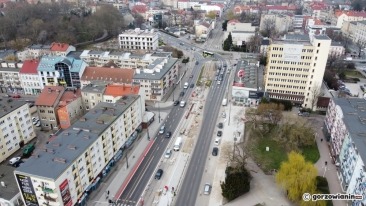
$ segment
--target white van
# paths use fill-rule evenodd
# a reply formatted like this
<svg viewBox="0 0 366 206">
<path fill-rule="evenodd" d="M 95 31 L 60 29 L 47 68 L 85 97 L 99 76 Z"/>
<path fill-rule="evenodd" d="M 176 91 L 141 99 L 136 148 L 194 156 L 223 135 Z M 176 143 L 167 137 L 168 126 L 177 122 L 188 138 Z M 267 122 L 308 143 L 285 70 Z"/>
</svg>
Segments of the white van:
<svg viewBox="0 0 366 206">
<path fill-rule="evenodd" d="M 185 107 L 186 102 L 185 101 L 181 101 L 180 103 L 180 107 Z"/>
<path fill-rule="evenodd" d="M 222 106 L 226 106 L 227 104 L 227 99 L 223 99 L 222 104 Z"/>
<path fill-rule="evenodd" d="M 184 87 L 184 89 L 187 89 L 189 85 L 189 83 L 187 82 L 185 82 Z"/>
<path fill-rule="evenodd" d="M 177 138 L 174 145 L 173 150 L 175 151 L 179 151 L 182 143 L 182 137 L 177 137 Z"/>
</svg>

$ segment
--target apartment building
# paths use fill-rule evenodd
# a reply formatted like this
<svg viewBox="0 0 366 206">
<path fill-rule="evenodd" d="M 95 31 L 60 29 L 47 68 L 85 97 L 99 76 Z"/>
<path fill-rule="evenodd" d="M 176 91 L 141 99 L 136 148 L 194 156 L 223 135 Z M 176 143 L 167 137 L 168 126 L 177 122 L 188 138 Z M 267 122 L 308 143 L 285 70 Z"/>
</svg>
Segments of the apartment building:
<svg viewBox="0 0 366 206">
<path fill-rule="evenodd" d="M 331 57 L 341 58 L 342 57 L 345 55 L 345 48 L 341 42 L 337 42 L 333 41 L 332 40 L 330 49 L 329 54 L 328 56 Z"/>
<path fill-rule="evenodd" d="M 50 56 L 45 56 L 41 58 L 39 65 L 37 69 L 39 77 L 40 77 L 42 89 L 45 86 L 61 86 L 77 88 L 81 88 L 80 79 L 87 65 L 84 61 L 72 57 Z"/>
<path fill-rule="evenodd" d="M 207 39 L 209 37 L 211 32 L 214 27 L 214 25 L 213 23 L 205 22 L 200 22 L 194 25 L 195 30 L 195 34 L 197 38 L 202 39 Z"/>
<path fill-rule="evenodd" d="M 104 51 L 84 50 L 80 56 L 80 60 L 81 59 L 86 62 L 89 66 L 100 67 L 105 67 L 106 64 L 111 63 L 115 64 L 119 68 L 145 68 L 154 61 L 158 58 L 167 58 L 171 57 L 172 53 L 170 52 L 157 52 L 141 54 L 126 52 L 114 52 Z"/>
<path fill-rule="evenodd" d="M 86 67 L 86 68 L 81 78 L 81 88 L 82 88 L 94 81 L 102 81 L 110 83 L 125 84 L 131 84 L 135 71 L 136 70 L 130 69 L 115 68 L 99 67 Z"/>
<path fill-rule="evenodd" d="M 42 89 L 40 77 L 39 77 L 37 69 L 39 64 L 39 60 L 34 59 L 32 60 L 24 60 L 23 65 L 20 70 L 19 73 L 21 85 L 22 89 L 23 87 L 24 94 L 29 95 L 36 95 L 40 94 Z"/>
<path fill-rule="evenodd" d="M 81 91 L 82 92 L 82 96 L 83 106 L 85 109 L 87 111 L 92 109 L 100 103 L 103 102 L 103 95 L 105 91 L 107 86 L 110 83 L 106 83 L 103 81 L 94 81 L 89 84 L 83 87 Z"/>
<path fill-rule="evenodd" d="M 366 130 L 364 125 L 366 121 L 366 114 L 365 110 L 366 106 L 366 100 L 357 98 L 335 98 L 330 101 L 327 112 L 324 124 L 325 124 L 325 131 L 328 136 L 328 140 L 330 143 L 331 155 L 337 167 L 337 173 L 343 191 L 348 194 L 354 194 L 363 195 L 363 199 L 358 201 L 353 201 L 350 205 L 366 205 L 366 168 L 365 164 L 366 160 L 366 147 L 365 138 Z"/>
<path fill-rule="evenodd" d="M 81 91 L 80 89 L 76 89 L 74 90 L 66 90 L 63 95 L 62 95 L 57 107 L 57 117 L 59 121 L 59 127 L 62 129 L 66 129 L 70 127 L 77 119 L 83 115 L 85 111 L 83 105 Z"/>
<path fill-rule="evenodd" d="M 144 96 L 143 90 L 140 90 L 140 87 L 132 84 L 111 84 L 107 85 L 106 89 L 103 95 L 103 102 L 114 103 L 124 96 L 132 94 L 135 95 L 140 95 L 143 100 L 143 102 L 145 102 L 144 100 L 145 94 Z"/>
<path fill-rule="evenodd" d="M 137 69 L 133 79 L 133 83 L 140 86 L 140 88 L 145 94 L 145 99 L 148 100 L 161 101 L 165 96 L 168 92 L 172 91 L 174 82 L 178 80 L 178 71 L 179 67 L 177 63 L 179 59 L 173 58 L 166 59 L 164 58 L 155 60 L 152 64 L 149 65 L 147 69 Z"/>
<path fill-rule="evenodd" d="M 50 51 L 51 45 L 33 44 L 26 48 L 22 51 L 17 52 L 17 58 L 21 61 L 36 59 L 38 59 L 44 55 L 46 55 L 50 54 Z"/>
<path fill-rule="evenodd" d="M 6 99 L 2 98 L 4 99 L 0 99 L 1 106 L 0 107 L 0 127 L 1 131 L 0 136 L 0 162 L 3 162 L 21 147 L 23 146 L 33 139 L 36 135 L 32 122 L 28 104 L 25 102 L 16 101 L 12 101 L 12 99 Z"/>
<path fill-rule="evenodd" d="M 266 29 L 267 28 L 273 28 L 273 24 L 277 32 L 282 33 L 287 33 L 288 31 L 293 29 L 293 20 L 292 16 L 285 14 L 263 14 L 261 17 L 260 27 L 260 31 L 262 31 Z"/>
<path fill-rule="evenodd" d="M 364 48 L 366 45 L 366 36 L 365 38 L 366 32 L 366 20 L 364 21 L 355 22 L 356 24 L 354 34 L 352 40 L 354 42 L 363 46 Z"/>
<path fill-rule="evenodd" d="M 10 92 L 19 93 L 23 93 L 23 90 L 20 79 L 20 68 L 22 67 L 22 63 L 10 62 L 3 62 L 1 63 L 0 72 L 0 80 L 1 92 L 3 93 Z"/>
<path fill-rule="evenodd" d="M 158 41 L 159 37 L 157 32 L 153 29 L 149 30 L 142 30 L 138 28 L 134 30 L 129 30 L 125 31 L 121 34 L 119 34 L 118 38 L 120 47 L 121 49 L 134 50 L 143 50 L 152 51 L 157 49 L 159 45 Z"/>
<path fill-rule="evenodd" d="M 358 12 L 359 11 L 349 11 L 335 10 L 332 19 L 332 25 L 334 25 L 339 28 L 343 28 L 342 27 L 345 21 L 346 22 L 362 21 L 366 20 L 366 12 L 362 11 Z"/>
<path fill-rule="evenodd" d="M 25 205 L 76 205 L 80 204 L 85 205 L 87 195 L 100 184 L 101 178 L 107 174 L 118 159 L 120 159 L 126 143 L 130 138 L 136 138 L 137 131 L 140 131 L 144 109 L 145 109 L 140 97 L 136 95 L 126 96 L 115 103 L 101 103 L 82 117 L 69 128 L 54 137 L 49 139 L 49 144 L 44 145 L 42 149 L 38 150 L 21 166 L 14 171 L 14 174 Z"/>
<path fill-rule="evenodd" d="M 316 89 L 321 87 L 325 68 L 331 43 L 331 39 L 324 35 L 315 35 L 310 37 L 305 35 L 286 35 L 284 39 L 272 41 L 268 49 L 267 61 L 268 61 L 265 73 L 265 91 L 269 94 L 269 98 L 289 100 L 296 104 L 300 104 L 304 107 L 313 109 L 317 103 L 313 101 L 313 94 Z"/>
<path fill-rule="evenodd" d="M 76 51 L 76 49 L 75 47 L 65 43 L 59 43 L 55 42 L 51 44 L 50 49 L 50 54 L 54 56 L 61 56 L 65 57 L 68 54 L 73 51 Z"/>
</svg>

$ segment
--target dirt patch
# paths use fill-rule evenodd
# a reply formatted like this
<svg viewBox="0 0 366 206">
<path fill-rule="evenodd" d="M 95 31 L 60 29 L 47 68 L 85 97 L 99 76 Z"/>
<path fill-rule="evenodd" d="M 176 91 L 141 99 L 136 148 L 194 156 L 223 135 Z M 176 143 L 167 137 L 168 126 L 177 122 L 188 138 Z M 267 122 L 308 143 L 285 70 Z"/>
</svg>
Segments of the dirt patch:
<svg viewBox="0 0 366 206">
<path fill-rule="evenodd" d="M 204 68 L 202 75 L 202 81 L 205 81 L 212 80 L 214 77 L 218 67 L 218 62 L 216 61 L 210 61 L 205 63 Z"/>
</svg>

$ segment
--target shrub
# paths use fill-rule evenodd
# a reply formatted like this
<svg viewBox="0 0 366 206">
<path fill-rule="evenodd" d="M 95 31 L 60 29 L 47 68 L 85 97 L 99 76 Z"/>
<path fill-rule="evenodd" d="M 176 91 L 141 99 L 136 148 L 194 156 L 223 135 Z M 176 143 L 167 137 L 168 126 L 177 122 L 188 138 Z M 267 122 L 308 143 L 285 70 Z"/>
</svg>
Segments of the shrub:
<svg viewBox="0 0 366 206">
<path fill-rule="evenodd" d="M 222 195 L 229 201 L 233 200 L 238 197 L 250 191 L 250 184 L 251 176 L 249 172 L 243 167 L 237 168 L 227 167 L 226 170 L 226 175 L 225 182 L 221 183 Z"/>
</svg>

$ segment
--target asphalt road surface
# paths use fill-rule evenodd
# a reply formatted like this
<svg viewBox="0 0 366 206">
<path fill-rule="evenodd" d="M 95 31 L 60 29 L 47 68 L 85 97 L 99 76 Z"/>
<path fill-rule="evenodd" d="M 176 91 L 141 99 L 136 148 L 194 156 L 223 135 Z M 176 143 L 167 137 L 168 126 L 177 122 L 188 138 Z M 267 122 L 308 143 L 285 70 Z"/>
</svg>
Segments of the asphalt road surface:
<svg viewBox="0 0 366 206">
<path fill-rule="evenodd" d="M 153 145 L 150 150 L 146 155 L 141 164 L 137 170 L 129 183 L 126 187 L 122 194 L 119 198 L 118 203 L 127 204 L 131 202 L 138 202 L 151 176 L 156 174 L 155 168 L 164 152 L 171 138 L 165 138 L 165 134 L 161 135 L 156 133 L 154 134 L 150 134 L 151 139 L 152 138 L 156 137 L 155 143 Z M 184 113 L 187 109 L 186 107 L 182 108 L 178 106 L 174 106 L 163 124 L 165 124 L 166 132 L 170 130 L 173 134 L 178 125 L 181 120 Z M 194 65 L 192 72 L 187 70 L 187 73 L 183 79 L 183 82 L 196 83 L 197 80 L 202 67 L 202 65 L 205 60 L 201 59 L 198 65 Z M 194 88 L 189 87 L 185 92 L 184 96 L 179 99 L 187 101 L 192 92 Z M 191 73 L 195 76 L 192 78 L 188 78 Z M 178 90 L 181 88 L 177 85 L 175 89 Z M 159 121 L 157 115 L 155 121 Z"/>
<path fill-rule="evenodd" d="M 229 75 L 225 75 L 224 80 L 221 85 L 217 85 L 216 81 L 213 82 L 211 89 L 206 100 L 203 119 L 200 132 L 193 153 L 190 158 L 190 162 L 183 181 L 180 187 L 177 192 L 177 199 L 174 206 L 191 206 L 195 205 L 199 189 L 203 189 L 203 185 L 200 184 L 204 170 L 205 164 L 209 150 L 211 150 L 210 146 L 212 139 L 213 132 L 216 126 L 216 120 L 218 116 L 218 112 L 222 103 L 222 100 L 225 94 L 226 87 L 228 80 Z M 218 55 L 214 55 L 223 63 L 227 64 L 223 58 Z"/>
</svg>

